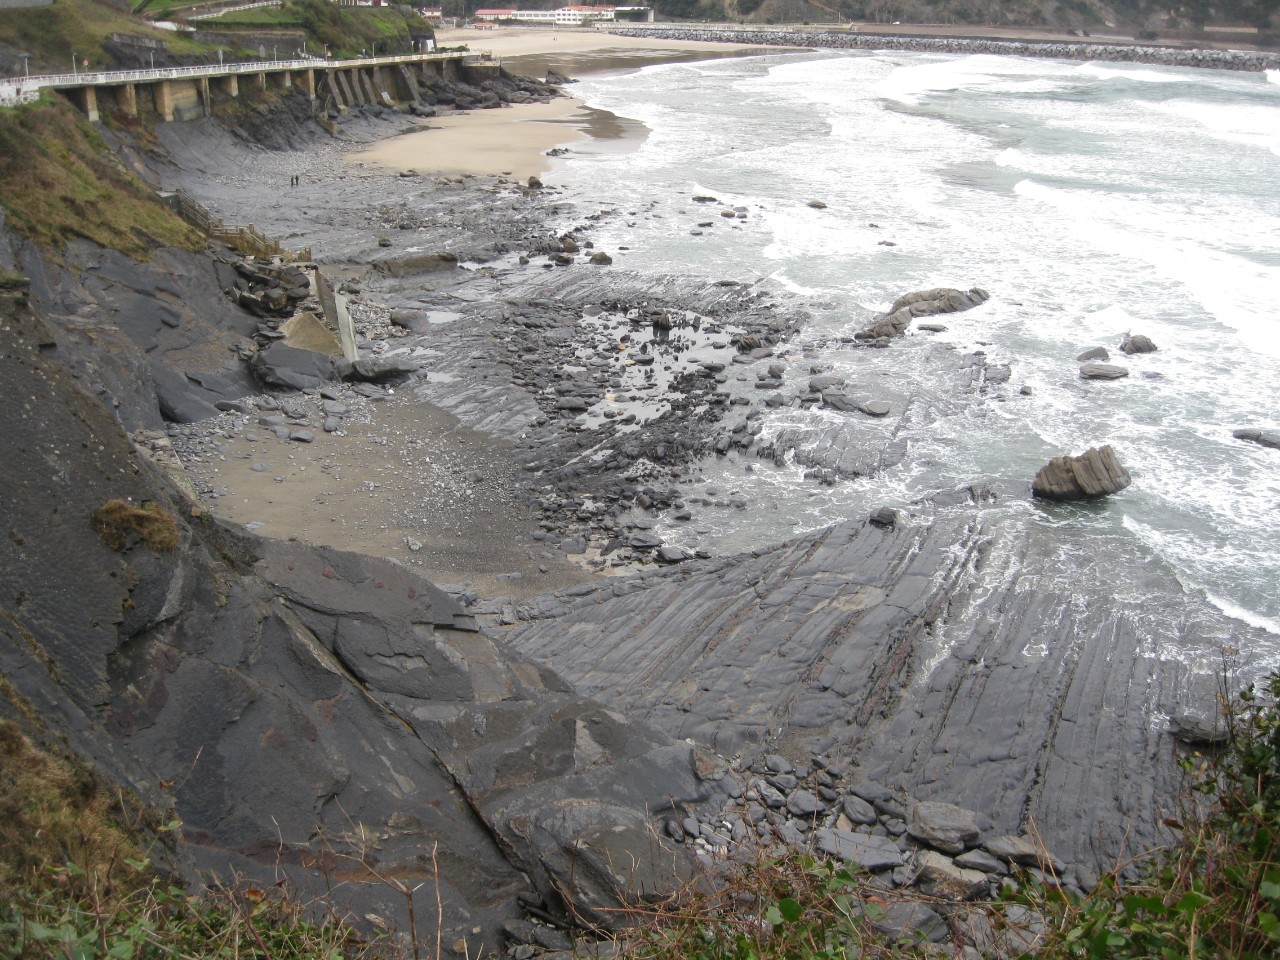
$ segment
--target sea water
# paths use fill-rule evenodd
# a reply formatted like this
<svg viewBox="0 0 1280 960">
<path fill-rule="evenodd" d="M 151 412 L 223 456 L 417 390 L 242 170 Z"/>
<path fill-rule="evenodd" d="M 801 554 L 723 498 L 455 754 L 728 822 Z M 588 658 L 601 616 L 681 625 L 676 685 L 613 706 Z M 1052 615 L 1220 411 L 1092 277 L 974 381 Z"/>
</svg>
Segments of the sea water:
<svg viewBox="0 0 1280 960">
<path fill-rule="evenodd" d="M 1172 570 L 1181 589 L 1200 594 L 1233 619 L 1280 637 L 1280 452 L 1231 438 L 1233 428 L 1280 428 L 1280 85 L 1270 75 L 986 56 L 823 52 L 651 67 L 629 75 L 586 79 L 573 89 L 592 106 L 643 122 L 650 134 L 634 152 L 576 153 L 555 172 L 584 210 L 617 210 L 591 228 L 596 247 L 615 252 L 616 268 L 752 281 L 793 293 L 811 319 L 784 352 L 788 383 L 804 383 L 816 359 L 871 400 L 879 387 L 905 396 L 906 412 L 894 427 L 909 449 L 905 460 L 877 475 L 825 488 L 804 478 L 803 469 L 751 456 L 708 459 L 695 485 L 748 501 L 748 510 L 701 508 L 692 524 L 667 524 L 667 539 L 727 553 L 971 484 L 987 483 L 1000 494 L 994 513 L 1003 525 L 1049 528 L 1081 541 L 1108 537 Z M 1135 479 L 1101 509 L 1044 507 L 1029 499 L 1030 480 L 1048 458 L 1110 443 Z M 941 286 L 983 287 L 992 299 L 974 311 L 937 318 L 948 331 L 904 337 L 887 350 L 859 349 L 842 342 L 905 291 Z M 939 341 L 1013 367 L 1008 386 L 953 403 L 936 396 L 929 383 Z M 762 441 L 784 428 L 860 415 L 794 406 L 764 412 Z M 1112 382 L 1081 381 L 1075 356 L 1099 345 L 1132 374 Z M 1130 359 L 1116 349 L 1126 332 L 1147 334 L 1160 350 Z M 720 207 L 746 207 L 747 219 L 721 219 Z M 692 203 L 695 195 L 715 196 L 715 206 Z"/>
</svg>

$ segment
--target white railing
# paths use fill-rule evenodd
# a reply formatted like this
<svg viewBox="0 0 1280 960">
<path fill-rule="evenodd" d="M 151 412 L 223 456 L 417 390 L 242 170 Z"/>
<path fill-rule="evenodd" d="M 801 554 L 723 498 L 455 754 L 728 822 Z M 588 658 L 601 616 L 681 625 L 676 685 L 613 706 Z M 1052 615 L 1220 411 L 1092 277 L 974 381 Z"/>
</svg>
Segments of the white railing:
<svg viewBox="0 0 1280 960">
<path fill-rule="evenodd" d="M 113 71 L 82 71 L 68 74 L 35 75 L 25 78 L 17 85 L 19 89 L 49 87 L 57 88 L 93 85 L 103 85 L 196 77 L 275 72 L 297 69 L 344 69 L 352 67 L 387 65 L 475 56 L 481 59 L 492 59 L 488 53 L 435 53 L 333 60 L 320 57 L 306 57 L 287 60 L 255 61 L 228 64 Z"/>
<path fill-rule="evenodd" d="M 258 2 L 232 5 L 211 12 L 187 15 L 184 19 L 194 22 L 218 17 L 247 10 L 265 7 L 279 7 L 283 5 L 283 0 L 262 0 Z"/>
</svg>

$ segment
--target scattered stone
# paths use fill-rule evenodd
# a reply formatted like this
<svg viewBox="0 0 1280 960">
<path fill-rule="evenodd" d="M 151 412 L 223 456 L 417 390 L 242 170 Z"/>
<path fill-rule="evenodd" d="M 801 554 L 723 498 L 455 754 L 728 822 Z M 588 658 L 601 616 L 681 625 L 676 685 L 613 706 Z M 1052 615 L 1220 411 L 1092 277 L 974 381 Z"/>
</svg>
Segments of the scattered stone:
<svg viewBox="0 0 1280 960">
<path fill-rule="evenodd" d="M 815 199 L 807 202 L 807 206 L 811 208 L 820 210 L 827 209 L 827 204 L 820 200 Z"/>
<path fill-rule="evenodd" d="M 1076 357 L 1077 362 L 1082 363 L 1087 363 L 1091 361 L 1106 361 L 1111 358 L 1107 349 L 1103 347 L 1095 347 L 1083 352 Z"/>
</svg>

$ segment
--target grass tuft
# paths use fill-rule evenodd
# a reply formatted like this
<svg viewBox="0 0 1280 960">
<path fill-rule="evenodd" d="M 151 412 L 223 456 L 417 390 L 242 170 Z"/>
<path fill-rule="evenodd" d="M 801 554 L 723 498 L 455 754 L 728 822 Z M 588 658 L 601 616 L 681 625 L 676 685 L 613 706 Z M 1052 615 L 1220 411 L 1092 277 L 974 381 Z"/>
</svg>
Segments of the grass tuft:
<svg viewBox="0 0 1280 960">
<path fill-rule="evenodd" d="M 95 528 L 108 546 L 115 551 L 124 550 L 136 537 L 156 552 L 172 552 L 178 547 L 180 540 L 177 518 L 154 502 L 146 502 L 138 506 L 122 499 L 113 499 L 105 503 L 94 512 L 93 521 Z"/>
</svg>

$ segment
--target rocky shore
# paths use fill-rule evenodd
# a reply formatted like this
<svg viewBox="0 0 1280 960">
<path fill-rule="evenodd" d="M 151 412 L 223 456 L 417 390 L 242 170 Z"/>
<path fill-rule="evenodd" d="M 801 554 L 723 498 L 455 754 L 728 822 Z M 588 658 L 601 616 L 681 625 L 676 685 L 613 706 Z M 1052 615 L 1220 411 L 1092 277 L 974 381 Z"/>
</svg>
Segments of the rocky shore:
<svg viewBox="0 0 1280 960">
<path fill-rule="evenodd" d="M 1245 635 L 1130 546 L 1007 530 L 986 508 L 1009 492 L 973 486 L 724 558 L 678 548 L 655 531 L 712 509 L 748 513 L 760 505 L 698 483 L 698 466 L 719 456 L 785 458 L 798 447 L 813 478 L 834 483 L 908 456 L 888 426 L 903 404 L 853 397 L 788 345 L 805 320 L 803 302 L 751 277 L 693 278 L 628 270 L 626 249 L 599 250 L 593 229 L 604 220 L 656 216 L 651 208 L 579 210 L 550 182 L 389 172 L 346 164 L 346 150 L 405 130 L 406 116 L 377 108 L 344 117 L 338 141 L 296 116 L 298 150 L 263 150 L 250 123 L 230 131 L 209 120 L 161 125 L 156 147 L 118 146 L 158 187 L 184 189 L 228 221 L 247 222 L 312 252 L 355 320 L 355 362 L 295 346 L 264 313 L 305 303 L 298 272 L 245 266 L 233 256 L 164 251 L 142 266 L 79 242 L 56 264 L 22 243 L 0 245 L 0 266 L 30 276 L 29 289 L 5 300 L 3 402 L 20 415 L 6 438 L 25 455 L 4 464 L 7 598 L 1 665 L 31 706 L 118 779 L 185 823 L 173 868 L 288 879 L 305 892 L 347 884 L 353 911 L 404 921 L 394 889 L 361 883 L 372 863 L 420 886 L 418 917 L 447 901 L 442 940 L 457 955 L 507 947 L 516 960 L 568 950 L 576 926 L 611 927 L 627 897 L 657 895 L 738 850 L 800 848 L 861 863 L 892 903 L 887 933 L 983 944 L 981 919 L 955 919 L 1018 864 L 1073 891 L 1158 838 L 1160 816 L 1177 783 L 1182 731 L 1214 717 L 1217 654 Z M 174 516 L 182 548 L 162 554 L 130 535 L 119 550 L 93 536 L 87 519 L 108 496 L 155 504 Z M 1009 382 L 1009 369 L 973 352 L 933 351 L 929 409 L 974 405 Z M 910 297 L 848 339 L 874 352 L 917 316 L 978 307 L 989 295 L 979 288 Z M 794 401 L 860 413 L 848 428 L 760 439 L 759 411 Z M 755 212 L 689 196 L 679 212 L 700 229 L 729 229 Z M 1177 642 L 1153 634 L 1149 597 L 1170 598 Z M 154 464 L 181 468 L 176 488 Z M 1099 563 L 1064 563 L 1095 550 Z"/>
<path fill-rule="evenodd" d="M 1133 44 L 1089 42 L 1067 42 L 950 37 L 907 36 L 843 30 L 801 29 L 777 30 L 764 29 L 704 28 L 672 25 L 611 27 L 610 32 L 621 36 L 638 37 L 655 35 L 667 38 L 702 42 L 749 43 L 780 47 L 806 47 L 859 50 L 906 50 L 955 55 L 983 54 L 1090 61 L 1155 64 L 1164 66 L 1221 69 L 1256 72 L 1280 69 L 1280 54 L 1257 51 L 1202 49 Z"/>
</svg>

